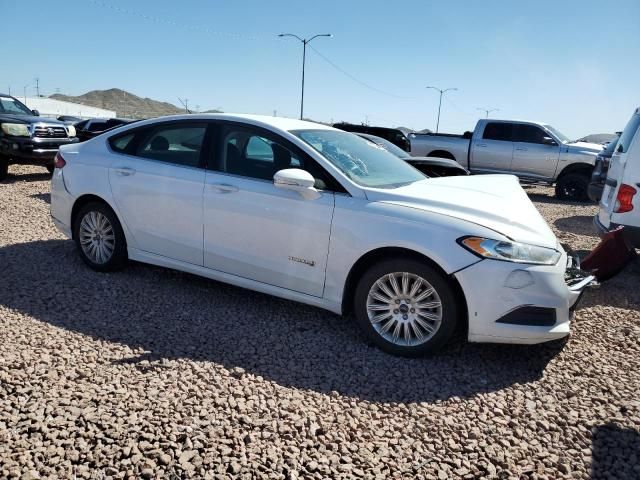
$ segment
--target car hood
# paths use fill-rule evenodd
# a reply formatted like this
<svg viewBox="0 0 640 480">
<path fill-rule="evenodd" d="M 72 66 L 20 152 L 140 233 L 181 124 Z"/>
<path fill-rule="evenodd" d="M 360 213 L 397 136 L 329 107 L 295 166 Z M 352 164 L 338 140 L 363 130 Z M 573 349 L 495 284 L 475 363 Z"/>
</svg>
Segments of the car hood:
<svg viewBox="0 0 640 480">
<path fill-rule="evenodd" d="M 436 213 L 453 217 L 477 224 L 493 230 L 513 240 L 530 244 L 552 248 L 557 248 L 558 241 L 547 223 L 537 210 L 520 185 L 517 177 L 509 175 L 480 175 L 478 176 L 460 176 L 433 178 L 420 181 L 394 189 L 367 189 L 366 193 L 369 200 L 389 203 Z"/>
<path fill-rule="evenodd" d="M 51 125 L 59 125 L 63 126 L 64 123 L 56 119 L 40 117 L 41 116 L 25 115 L 14 115 L 5 113 L 0 115 L 0 122 L 11 123 L 31 124 L 40 123 L 45 123 Z"/>
<path fill-rule="evenodd" d="M 572 151 L 597 154 L 603 150 L 603 145 L 593 143 L 585 142 L 574 142 L 567 145 Z"/>
</svg>

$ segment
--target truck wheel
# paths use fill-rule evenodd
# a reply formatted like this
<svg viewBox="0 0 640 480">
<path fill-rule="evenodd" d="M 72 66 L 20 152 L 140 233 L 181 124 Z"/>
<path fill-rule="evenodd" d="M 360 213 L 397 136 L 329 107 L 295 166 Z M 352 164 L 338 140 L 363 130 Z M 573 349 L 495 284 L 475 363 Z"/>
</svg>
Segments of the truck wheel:
<svg viewBox="0 0 640 480">
<path fill-rule="evenodd" d="M 8 174 L 8 159 L 2 156 L 0 156 L 0 180 L 3 180 L 7 178 Z"/>
<path fill-rule="evenodd" d="M 432 267 L 420 261 L 409 258 L 397 257 L 382 261 L 372 266 L 362 276 L 356 288 L 354 299 L 354 311 L 357 322 L 367 337 L 383 351 L 396 355 L 415 357 L 437 351 L 453 336 L 458 320 L 458 309 L 455 295 L 446 278 Z"/>
<path fill-rule="evenodd" d="M 590 177 L 584 173 L 569 173 L 562 176 L 557 181 L 555 189 L 556 197 L 563 200 L 567 200 L 584 202 L 589 200 L 588 195 L 588 188 Z"/>
</svg>

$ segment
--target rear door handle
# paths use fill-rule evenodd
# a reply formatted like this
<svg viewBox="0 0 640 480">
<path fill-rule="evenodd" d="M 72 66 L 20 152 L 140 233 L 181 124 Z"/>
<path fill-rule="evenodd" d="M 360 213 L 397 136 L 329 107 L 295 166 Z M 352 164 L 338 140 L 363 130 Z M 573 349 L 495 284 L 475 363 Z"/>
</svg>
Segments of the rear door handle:
<svg viewBox="0 0 640 480">
<path fill-rule="evenodd" d="M 526 148 L 520 147 L 518 147 L 514 150 L 519 151 L 528 151 L 528 149 Z"/>
<path fill-rule="evenodd" d="M 474 144 L 478 147 L 486 147 L 487 145 L 488 144 L 480 143 L 479 143 Z"/>
<path fill-rule="evenodd" d="M 132 168 L 127 167 L 124 167 L 120 168 L 115 168 L 114 170 L 117 175 L 122 176 L 130 176 L 135 174 L 136 170 Z"/>
<path fill-rule="evenodd" d="M 231 193 L 238 192 L 239 188 L 235 186 L 227 184 L 221 183 L 215 183 L 213 184 L 209 184 L 209 189 L 210 189 L 217 193 Z"/>
</svg>

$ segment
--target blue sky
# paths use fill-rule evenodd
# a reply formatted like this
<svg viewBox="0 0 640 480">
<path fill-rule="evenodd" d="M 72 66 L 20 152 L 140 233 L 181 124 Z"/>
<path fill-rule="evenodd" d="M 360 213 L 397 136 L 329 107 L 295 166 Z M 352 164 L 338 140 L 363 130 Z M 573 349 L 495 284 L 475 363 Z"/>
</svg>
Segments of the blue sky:
<svg viewBox="0 0 640 480">
<path fill-rule="evenodd" d="M 42 93 L 82 94 L 90 90 L 118 87 L 139 95 L 178 104 L 178 97 L 189 99 L 189 104 L 204 109 L 221 108 L 225 111 L 298 116 L 302 46 L 292 39 L 279 39 L 277 33 L 288 32 L 304 36 L 328 32 L 333 38 L 318 38 L 310 45 L 344 71 L 373 88 L 366 87 L 332 66 L 313 50 L 307 50 L 305 116 L 324 121 L 346 121 L 417 128 L 435 128 L 438 94 L 424 86 L 457 87 L 443 102 L 440 131 L 455 132 L 472 129 L 480 113 L 475 108 L 500 108 L 495 117 L 544 120 L 572 137 L 621 130 L 635 107 L 640 106 L 640 4 L 637 0 L 583 1 L 453 1 L 325 0 L 321 1 L 195 0 L 168 1 L 84 0 L 49 1 L 0 0 L 3 38 L 0 89 L 19 95 L 38 75 Z"/>
</svg>

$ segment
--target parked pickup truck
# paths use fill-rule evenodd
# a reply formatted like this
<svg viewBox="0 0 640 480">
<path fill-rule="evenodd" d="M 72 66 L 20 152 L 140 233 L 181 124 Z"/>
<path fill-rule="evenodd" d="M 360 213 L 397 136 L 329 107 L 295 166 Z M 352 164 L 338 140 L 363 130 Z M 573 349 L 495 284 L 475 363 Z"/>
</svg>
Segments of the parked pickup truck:
<svg viewBox="0 0 640 480">
<path fill-rule="evenodd" d="M 79 142 L 73 125 L 66 125 L 61 121 L 54 119 L 40 117 L 36 110 L 31 110 L 16 98 L 0 93 L 0 180 L 5 179 L 8 173 L 8 165 L 13 164 L 22 164 L 39 165 L 47 168 L 52 173 L 54 169 L 54 158 L 60 146 Z"/>
<path fill-rule="evenodd" d="M 482 119 L 477 124 L 474 132 L 466 132 L 462 135 L 442 134 L 410 134 L 411 148 L 411 156 L 433 156 L 454 159 L 473 173 L 507 173 L 516 175 L 525 182 L 541 182 L 556 185 L 555 191 L 558 198 L 583 201 L 588 199 L 587 191 L 597 154 L 602 150 L 602 145 L 582 142 L 574 142 L 551 126 L 540 122 Z"/>
</svg>

